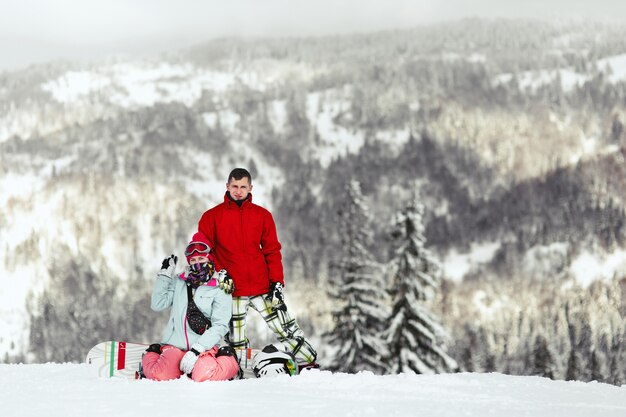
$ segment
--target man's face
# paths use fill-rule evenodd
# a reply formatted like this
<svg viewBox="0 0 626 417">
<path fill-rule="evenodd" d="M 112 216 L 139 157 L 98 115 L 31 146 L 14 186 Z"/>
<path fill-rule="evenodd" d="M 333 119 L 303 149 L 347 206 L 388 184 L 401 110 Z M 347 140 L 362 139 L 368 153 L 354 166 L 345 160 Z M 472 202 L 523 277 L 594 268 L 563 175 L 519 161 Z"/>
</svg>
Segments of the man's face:
<svg viewBox="0 0 626 417">
<path fill-rule="evenodd" d="M 252 189 L 252 185 L 250 183 L 248 178 L 244 177 L 243 179 L 237 180 L 231 177 L 229 181 L 226 185 L 226 187 L 231 196 L 236 200 L 245 200 Z"/>
</svg>

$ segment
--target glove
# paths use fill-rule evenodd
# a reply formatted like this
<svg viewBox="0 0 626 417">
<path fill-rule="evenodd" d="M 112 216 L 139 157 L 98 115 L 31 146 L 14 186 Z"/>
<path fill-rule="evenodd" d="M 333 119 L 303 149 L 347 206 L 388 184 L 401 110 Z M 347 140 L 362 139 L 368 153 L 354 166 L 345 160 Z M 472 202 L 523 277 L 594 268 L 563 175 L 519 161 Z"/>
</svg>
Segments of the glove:
<svg viewBox="0 0 626 417">
<path fill-rule="evenodd" d="M 213 274 L 213 278 L 215 278 L 218 283 L 220 289 L 224 290 L 225 294 L 231 294 L 234 292 L 235 288 L 234 282 L 231 276 L 228 274 L 226 269 L 221 269 L 220 271 Z"/>
<path fill-rule="evenodd" d="M 160 274 L 165 275 L 169 277 L 172 277 L 174 273 L 177 261 L 177 256 L 176 256 L 172 254 L 170 257 L 164 259 L 162 263 Z"/>
<path fill-rule="evenodd" d="M 188 352 L 182 357 L 179 367 L 182 372 L 189 375 L 191 374 L 201 352 L 205 350 L 201 345 L 194 344 Z"/>
<path fill-rule="evenodd" d="M 266 300 L 270 301 L 274 310 L 288 311 L 284 302 L 283 289 L 283 285 L 279 282 L 273 282 L 271 285 L 270 290 L 266 297 L 265 296 Z"/>
</svg>

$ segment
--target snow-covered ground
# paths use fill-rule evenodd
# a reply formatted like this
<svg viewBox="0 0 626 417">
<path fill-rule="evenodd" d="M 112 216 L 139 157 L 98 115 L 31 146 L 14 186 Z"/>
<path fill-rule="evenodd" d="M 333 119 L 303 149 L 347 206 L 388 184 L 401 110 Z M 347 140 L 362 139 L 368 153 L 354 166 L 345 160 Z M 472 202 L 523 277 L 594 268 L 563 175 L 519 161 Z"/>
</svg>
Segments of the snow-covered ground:
<svg viewBox="0 0 626 417">
<path fill-rule="evenodd" d="M 594 281 L 599 279 L 610 280 L 617 274 L 621 273 L 626 267 L 626 250 L 617 250 L 611 253 L 599 253 L 599 250 L 594 253 L 585 250 L 572 260 L 571 269 L 572 273 L 576 279 L 581 285 L 588 286 Z"/>
<path fill-rule="evenodd" d="M 454 249 L 445 255 L 442 265 L 444 274 L 447 278 L 451 279 L 456 282 L 461 282 L 464 276 L 470 271 L 472 266 L 481 263 L 489 262 L 493 257 L 501 244 L 498 242 L 488 242 L 479 244 L 472 244 L 469 252 L 463 253 L 459 253 Z"/>
<path fill-rule="evenodd" d="M 571 68 L 561 68 L 557 70 L 543 70 L 527 71 L 517 74 L 519 87 L 522 90 L 530 89 L 535 90 L 542 86 L 550 84 L 558 77 L 560 77 L 561 86 L 566 91 L 570 91 L 579 86 L 592 79 L 592 75 L 584 73 L 579 73 Z M 600 70 L 608 73 L 608 78 L 609 82 L 614 83 L 620 82 L 626 79 L 626 54 L 622 54 L 605 58 L 596 61 L 596 67 Z M 509 73 L 499 75 L 494 79 L 495 84 L 505 84 L 511 81 L 514 75 Z"/>
<path fill-rule="evenodd" d="M 197 417 L 237 415 L 259 417 L 268 416 L 321 416 L 328 417 L 351 416 L 442 416 L 457 417 L 461 416 L 606 417 L 626 416 L 626 386 L 618 387 L 597 383 L 554 381 L 545 378 L 469 373 L 425 376 L 405 374 L 388 376 L 377 376 L 370 373 L 346 374 L 314 370 L 298 376 L 234 381 L 194 383 L 188 379 L 161 382 L 98 378 L 89 364 L 41 364 L 37 365 L 0 365 L 0 415 L 16 417 L 64 417 L 133 416 L 170 417 L 174 416 Z"/>
<path fill-rule="evenodd" d="M 48 91 L 57 102 L 69 104 L 79 102 L 93 93 L 105 93 L 109 95 L 112 102 L 122 107 L 129 108 L 154 105 L 156 103 L 178 101 L 190 106 L 201 97 L 203 89 L 222 92 L 233 85 L 236 79 L 236 75 L 231 73 L 205 70 L 197 68 L 190 64 L 173 65 L 166 63 L 152 63 L 130 62 L 128 63 L 98 67 L 88 71 L 70 71 L 55 79 L 44 83 L 41 87 L 44 91 Z"/>
</svg>

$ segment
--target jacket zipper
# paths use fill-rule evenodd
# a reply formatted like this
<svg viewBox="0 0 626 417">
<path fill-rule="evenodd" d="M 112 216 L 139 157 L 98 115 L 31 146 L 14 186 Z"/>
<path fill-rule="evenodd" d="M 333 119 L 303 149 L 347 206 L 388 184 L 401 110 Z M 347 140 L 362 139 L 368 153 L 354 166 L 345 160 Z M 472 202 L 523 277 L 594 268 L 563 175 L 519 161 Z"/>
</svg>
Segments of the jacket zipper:
<svg viewBox="0 0 626 417">
<path fill-rule="evenodd" d="M 245 237 L 244 232 L 243 213 L 243 207 L 241 207 L 239 208 L 240 218 L 240 229 L 241 231 L 242 253 L 244 253 L 245 247 Z"/>
<path fill-rule="evenodd" d="M 183 316 L 183 325 L 185 338 L 186 342 L 187 350 L 188 352 L 190 350 L 190 346 L 188 337 L 187 326 L 187 319 L 188 307 L 188 303 Z"/>
<path fill-rule="evenodd" d="M 243 213 L 243 205 L 246 203 L 244 202 L 240 208 L 239 206 L 240 215 L 240 219 L 241 241 L 242 245 L 241 252 L 243 254 L 245 254 L 246 243 L 245 242 L 245 237 Z M 245 263 L 243 266 L 243 274 L 246 278 L 248 275 L 247 266 Z"/>
<path fill-rule="evenodd" d="M 185 309 L 185 313 L 183 316 L 183 325 L 185 338 L 187 347 L 187 351 L 190 350 L 189 342 L 188 337 L 186 319 L 187 313 L 187 309 Z"/>
</svg>

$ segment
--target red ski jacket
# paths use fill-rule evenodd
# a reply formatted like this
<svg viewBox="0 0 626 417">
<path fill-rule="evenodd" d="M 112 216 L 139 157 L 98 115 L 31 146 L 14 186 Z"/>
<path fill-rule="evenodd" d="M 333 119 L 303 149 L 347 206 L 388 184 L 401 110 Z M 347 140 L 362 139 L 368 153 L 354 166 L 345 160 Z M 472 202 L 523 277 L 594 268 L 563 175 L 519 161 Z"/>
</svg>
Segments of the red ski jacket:
<svg viewBox="0 0 626 417">
<path fill-rule="evenodd" d="M 233 296 L 253 296 L 268 293 L 271 282 L 279 282 L 284 285 L 281 246 L 278 240 L 275 223 L 270 212 L 264 208 L 252 203 L 252 194 L 247 198 L 240 207 L 225 193 L 224 202 L 205 212 L 199 221 L 198 230 L 206 236 L 210 244 L 211 249 L 219 266 L 225 268 L 234 280 L 235 288 Z"/>
</svg>

